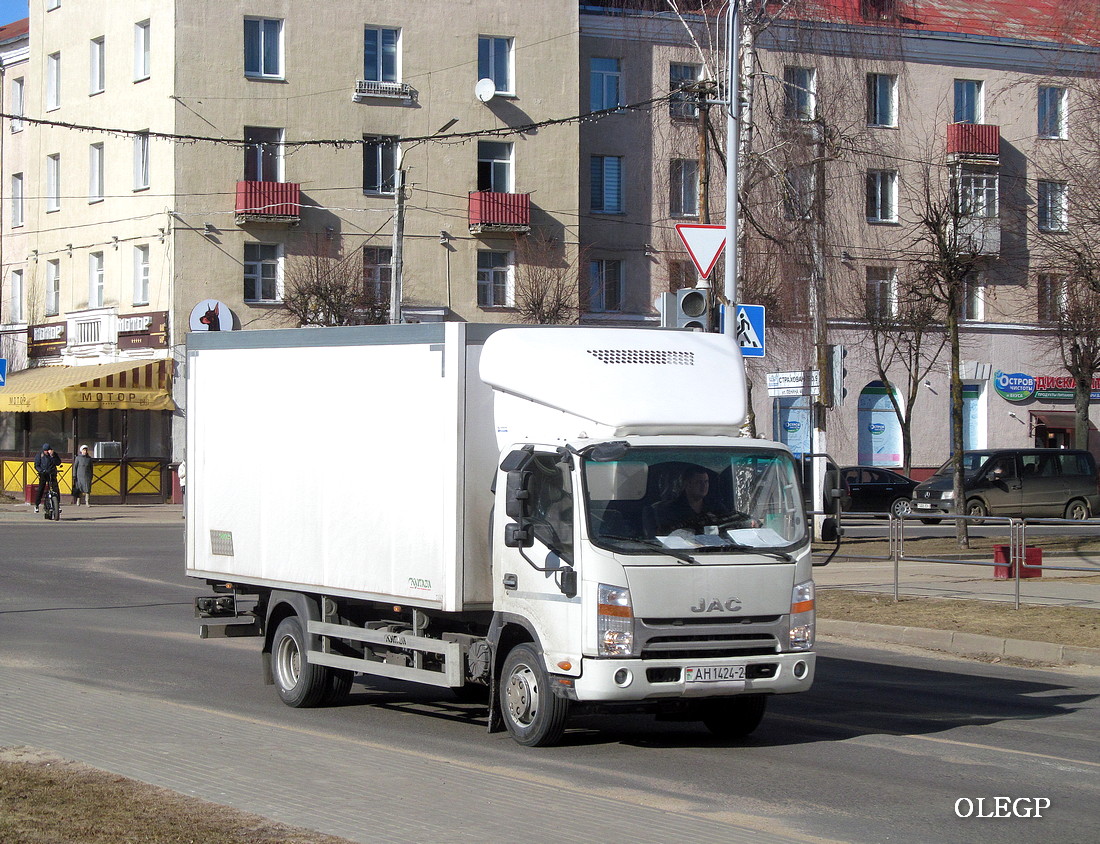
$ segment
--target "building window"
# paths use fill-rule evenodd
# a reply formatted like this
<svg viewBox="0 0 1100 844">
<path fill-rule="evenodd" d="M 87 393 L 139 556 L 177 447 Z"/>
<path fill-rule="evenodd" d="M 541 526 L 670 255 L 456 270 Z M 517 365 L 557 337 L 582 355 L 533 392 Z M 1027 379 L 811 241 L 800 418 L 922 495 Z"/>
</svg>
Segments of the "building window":
<svg viewBox="0 0 1100 844">
<path fill-rule="evenodd" d="M 104 198 L 104 143 L 92 143 L 89 148 L 89 174 L 88 199 L 89 203 L 101 202 Z"/>
<path fill-rule="evenodd" d="M 392 249 L 366 246 L 363 251 L 364 269 L 364 291 L 365 297 L 371 304 L 388 309 L 391 294 L 392 272 Z"/>
<path fill-rule="evenodd" d="M 954 84 L 954 123 L 981 124 L 984 118 L 983 89 L 983 83 L 977 80 L 955 79 Z"/>
<path fill-rule="evenodd" d="M 25 217 L 25 201 L 24 178 L 23 173 L 16 173 L 12 175 L 11 189 L 12 193 L 11 202 L 12 211 L 11 222 L 12 228 L 24 225 Z"/>
<path fill-rule="evenodd" d="M 867 75 L 867 122 L 869 126 L 880 127 L 897 127 L 897 102 L 896 97 L 897 79 L 895 75 L 872 73 Z"/>
<path fill-rule="evenodd" d="M 24 269 L 13 269 L 9 278 L 7 323 L 18 323 L 24 320 L 23 304 L 24 300 Z"/>
<path fill-rule="evenodd" d="M 977 275 L 970 275 L 963 282 L 963 292 L 960 317 L 967 321 L 980 321 L 984 314 L 984 305 L 983 286 L 980 279 Z"/>
<path fill-rule="evenodd" d="M 897 305 L 896 288 L 896 270 L 888 267 L 866 267 L 866 292 L 865 301 L 866 315 L 869 321 L 874 322 L 886 319 L 896 314 Z"/>
<path fill-rule="evenodd" d="M 677 159 L 672 161 L 670 175 L 670 212 L 672 216 L 685 216 L 696 217 L 699 213 L 699 192 L 698 188 L 699 170 L 699 162 L 694 159 Z"/>
<path fill-rule="evenodd" d="M 869 223 L 897 222 L 897 172 L 885 170 L 871 170 L 866 173 L 866 218 Z"/>
<path fill-rule="evenodd" d="M 803 165 L 791 169 L 783 175 L 783 209 L 784 217 L 789 220 L 807 220 L 811 218 L 814 201 L 814 165 Z"/>
<path fill-rule="evenodd" d="M 591 211 L 595 213 L 607 213 L 618 214 L 623 212 L 622 179 L 622 156 L 592 156 L 590 165 L 591 169 Z"/>
<path fill-rule="evenodd" d="M 133 304 L 138 305 L 148 304 L 150 300 L 150 247 L 146 245 L 136 245 L 133 251 Z"/>
<path fill-rule="evenodd" d="M 620 312 L 622 308 L 623 277 L 622 270 L 622 264 L 620 260 L 597 259 L 590 262 L 590 277 L 589 310 L 593 312 Z"/>
<path fill-rule="evenodd" d="M 100 252 L 89 253 L 89 275 L 88 298 L 88 308 L 102 307 L 105 301 L 104 280 L 104 254 Z"/>
<path fill-rule="evenodd" d="M 512 143 L 489 141 L 478 141 L 478 157 L 477 190 L 510 193 L 514 191 L 513 176 L 513 151 L 514 147 Z"/>
<path fill-rule="evenodd" d="M 1067 306 L 1067 293 L 1064 275 L 1048 274 L 1037 275 L 1037 311 L 1038 321 L 1042 323 L 1054 323 L 1059 321 Z"/>
<path fill-rule="evenodd" d="M 105 40 L 102 36 L 90 41 L 89 91 L 90 96 L 105 91 Z"/>
<path fill-rule="evenodd" d="M 281 182 L 283 177 L 283 151 L 284 129 L 278 128 L 245 126 L 244 131 L 245 148 L 244 173 L 244 181 L 269 182 Z"/>
<path fill-rule="evenodd" d="M 61 85 L 61 53 L 57 52 L 47 56 L 46 73 L 46 99 L 45 108 L 48 112 L 60 108 Z"/>
<path fill-rule="evenodd" d="M 150 137 L 148 132 L 142 132 L 135 135 L 133 139 L 133 170 L 134 182 L 133 189 L 136 191 L 149 189 L 150 184 L 150 166 L 149 155 L 150 149 L 149 145 Z"/>
<path fill-rule="evenodd" d="M 477 270 L 477 303 L 479 307 L 512 307 L 514 303 L 513 281 L 514 277 L 513 259 L 511 252 L 498 252 L 479 250 Z"/>
<path fill-rule="evenodd" d="M 11 86 L 11 109 L 12 117 L 10 121 L 10 128 L 13 133 L 22 131 L 24 124 L 22 119 L 25 109 L 25 82 L 23 77 L 13 78 Z"/>
<path fill-rule="evenodd" d="M 488 78 L 494 81 L 496 93 L 510 95 L 514 93 L 514 88 L 512 78 L 512 57 L 513 39 L 508 37 L 479 36 L 478 53 L 478 79 Z"/>
<path fill-rule="evenodd" d="M 958 173 L 957 182 L 958 212 L 960 216 L 966 216 L 982 218 L 995 218 L 999 215 L 998 204 L 998 178 L 995 172 L 973 169 L 963 169 Z"/>
<path fill-rule="evenodd" d="M 1068 227 L 1067 200 L 1067 187 L 1065 183 L 1048 181 L 1039 181 L 1037 185 L 1037 208 L 1038 226 L 1041 231 L 1052 232 L 1065 232 Z"/>
<path fill-rule="evenodd" d="M 60 211 L 60 154 L 51 154 L 46 157 L 46 213 Z"/>
<path fill-rule="evenodd" d="M 364 193 L 385 194 L 393 195 L 395 187 L 395 165 L 397 146 L 396 138 L 365 136 L 363 145 L 364 165 L 364 180 L 363 187 Z"/>
<path fill-rule="evenodd" d="M 592 57 L 590 61 L 590 110 L 595 111 L 616 108 L 622 105 L 621 92 L 621 63 L 619 58 L 608 58 Z"/>
<path fill-rule="evenodd" d="M 46 10 L 49 11 L 59 8 L 61 5 L 61 0 L 47 0 L 46 5 Z"/>
<path fill-rule="evenodd" d="M 134 82 L 141 81 L 149 78 L 151 73 L 151 61 L 150 57 L 151 37 L 150 20 L 145 20 L 135 24 L 134 35 Z"/>
<path fill-rule="evenodd" d="M 367 27 L 364 31 L 364 80 L 395 83 L 399 78 L 398 53 L 399 45 L 399 30 L 373 27 Z"/>
<path fill-rule="evenodd" d="M 1067 90 L 1059 87 L 1039 86 L 1038 91 L 1038 134 L 1040 138 L 1051 139 L 1063 139 L 1067 138 L 1065 119 Z"/>
<path fill-rule="evenodd" d="M 784 70 L 784 87 L 785 117 L 789 119 L 809 121 L 814 119 L 816 115 L 815 92 L 816 73 L 813 68 L 786 66 Z"/>
<path fill-rule="evenodd" d="M 279 19 L 255 18 L 244 18 L 244 53 L 245 73 L 246 77 L 282 79 L 284 75 L 283 64 L 283 21 Z"/>
<path fill-rule="evenodd" d="M 672 63 L 670 67 L 669 84 L 671 95 L 669 103 L 670 115 L 673 119 L 695 120 L 698 115 L 697 99 L 694 93 L 683 91 L 683 87 L 694 84 L 699 79 L 700 67 L 697 65 Z"/>
<path fill-rule="evenodd" d="M 282 272 L 282 259 L 280 245 L 274 244 L 246 243 L 244 249 L 244 301 L 249 302 L 281 302 Z"/>
<path fill-rule="evenodd" d="M 60 260 L 47 260 L 46 267 L 45 316 L 55 316 L 59 314 L 60 291 Z"/>
</svg>

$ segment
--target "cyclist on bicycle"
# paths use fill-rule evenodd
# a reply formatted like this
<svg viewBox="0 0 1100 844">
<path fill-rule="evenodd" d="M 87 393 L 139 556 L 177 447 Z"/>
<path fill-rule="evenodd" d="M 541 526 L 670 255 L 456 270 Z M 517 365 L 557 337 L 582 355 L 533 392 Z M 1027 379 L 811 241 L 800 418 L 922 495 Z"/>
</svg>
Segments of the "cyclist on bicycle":
<svg viewBox="0 0 1100 844">
<path fill-rule="evenodd" d="M 36 457 L 34 466 L 39 478 L 39 483 L 35 503 L 34 513 L 39 513 L 41 501 L 48 488 L 52 488 L 58 495 L 57 501 L 60 501 L 58 485 L 58 469 L 62 462 L 60 456 L 54 451 L 49 443 L 44 443 L 40 454 Z"/>
</svg>

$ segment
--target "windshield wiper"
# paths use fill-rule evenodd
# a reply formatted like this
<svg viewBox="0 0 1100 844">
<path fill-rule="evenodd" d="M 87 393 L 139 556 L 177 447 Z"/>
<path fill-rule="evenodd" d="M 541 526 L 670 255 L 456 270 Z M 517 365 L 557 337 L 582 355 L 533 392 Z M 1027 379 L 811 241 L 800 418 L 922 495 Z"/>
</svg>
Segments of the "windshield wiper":
<svg viewBox="0 0 1100 844">
<path fill-rule="evenodd" d="M 726 540 L 725 544 L 719 545 L 710 545 L 702 546 L 695 550 L 702 553 L 725 552 L 731 550 L 758 554 L 764 556 L 774 557 L 784 562 L 792 562 L 795 557 L 785 552 L 773 551 L 737 542 L 733 540 Z"/>
<path fill-rule="evenodd" d="M 677 549 L 671 549 L 655 541 L 623 536 L 604 534 L 600 536 L 600 540 L 610 540 L 635 543 L 657 550 L 663 554 L 673 557 L 683 564 L 692 565 L 699 565 L 700 563 L 690 555 Z"/>
</svg>

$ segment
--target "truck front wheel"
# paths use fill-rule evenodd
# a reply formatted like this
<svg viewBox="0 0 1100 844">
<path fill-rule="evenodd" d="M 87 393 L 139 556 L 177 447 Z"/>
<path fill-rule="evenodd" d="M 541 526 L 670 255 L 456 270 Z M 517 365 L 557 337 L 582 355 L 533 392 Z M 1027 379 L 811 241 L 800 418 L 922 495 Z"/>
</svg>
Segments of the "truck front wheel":
<svg viewBox="0 0 1100 844">
<path fill-rule="evenodd" d="M 281 621 L 277 627 L 272 642 L 272 666 L 276 689 L 280 698 L 286 705 L 297 708 L 315 707 L 323 703 L 330 693 L 330 674 L 326 667 L 308 664 L 306 638 L 299 619 L 295 616 L 289 616 Z"/>
<path fill-rule="evenodd" d="M 704 704 L 703 723 L 712 734 L 721 739 L 733 739 L 745 737 L 753 732 L 759 725 L 765 713 L 767 702 L 767 695 L 745 695 L 711 701 Z"/>
<path fill-rule="evenodd" d="M 549 746 L 557 743 L 563 734 L 568 716 L 569 702 L 563 698 L 556 697 L 550 689 L 549 679 L 540 654 L 529 644 L 521 644 L 512 649 L 505 660 L 499 688 L 500 705 L 506 727 L 515 741 L 526 746 Z"/>
</svg>

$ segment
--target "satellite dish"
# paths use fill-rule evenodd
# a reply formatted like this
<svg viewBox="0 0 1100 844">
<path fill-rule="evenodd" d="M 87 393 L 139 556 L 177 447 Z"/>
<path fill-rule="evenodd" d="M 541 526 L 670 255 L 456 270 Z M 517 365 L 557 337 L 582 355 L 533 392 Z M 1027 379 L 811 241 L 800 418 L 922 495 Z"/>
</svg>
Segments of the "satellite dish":
<svg viewBox="0 0 1100 844">
<path fill-rule="evenodd" d="M 496 90 L 496 83 L 490 78 L 482 78 L 477 81 L 474 91 L 476 98 L 483 103 L 487 103 L 495 96 Z"/>
</svg>

